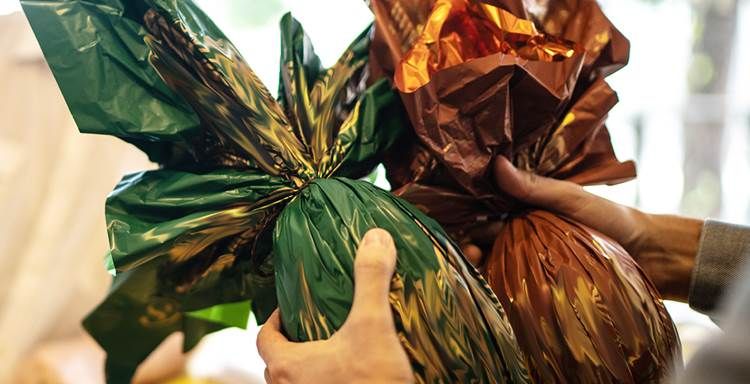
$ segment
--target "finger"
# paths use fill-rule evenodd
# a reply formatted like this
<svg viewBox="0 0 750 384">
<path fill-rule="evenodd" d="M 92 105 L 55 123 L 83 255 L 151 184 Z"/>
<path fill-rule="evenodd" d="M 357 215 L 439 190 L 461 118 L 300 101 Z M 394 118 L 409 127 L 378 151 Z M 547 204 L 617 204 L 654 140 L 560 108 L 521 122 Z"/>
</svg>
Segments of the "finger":
<svg viewBox="0 0 750 384">
<path fill-rule="evenodd" d="M 522 201 L 564 215 L 590 227 L 594 228 L 622 244 L 630 252 L 636 251 L 638 246 L 637 242 L 640 235 L 639 222 L 644 222 L 644 214 L 637 210 L 613 202 L 585 191 L 582 187 L 574 183 L 540 176 L 527 172 L 519 170 L 505 157 L 499 156 L 495 159 L 494 170 L 496 181 L 501 190 Z"/>
<path fill-rule="evenodd" d="M 283 334 L 281 328 L 280 314 L 278 309 L 276 309 L 261 328 L 257 336 L 256 346 L 261 357 L 267 365 L 271 362 L 289 352 L 294 347 L 294 343 L 290 342 Z"/>
<path fill-rule="evenodd" d="M 468 242 L 467 244 L 462 245 L 462 251 L 467 260 L 475 267 L 479 267 L 482 263 L 483 255 L 481 249 L 477 246 Z"/>
<path fill-rule="evenodd" d="M 534 180 L 526 173 L 518 170 L 505 156 L 496 156 L 494 163 L 494 173 L 495 181 L 499 189 L 517 199 L 529 203 L 534 203 L 527 200 L 533 188 L 533 184 Z"/>
<path fill-rule="evenodd" d="M 526 203 L 558 212 L 567 215 L 573 215 L 587 205 L 589 200 L 595 196 L 587 193 L 578 185 L 574 183 L 545 177 L 517 169 L 505 156 L 499 156 L 495 158 L 494 173 L 496 183 L 501 190 L 515 198 Z"/>
<path fill-rule="evenodd" d="M 383 229 L 375 228 L 366 233 L 358 249 L 354 265 L 354 297 L 350 317 L 355 318 L 359 316 L 378 315 L 377 318 L 384 318 L 383 316 L 390 313 L 388 298 L 391 280 L 395 269 L 396 261 L 396 251 L 394 242 L 390 234 Z M 391 322 L 390 318 L 384 317 Z"/>
<path fill-rule="evenodd" d="M 504 224 L 503 220 L 499 220 L 495 221 L 492 221 L 479 224 L 469 229 L 466 234 L 467 242 L 475 245 L 483 249 L 491 247 L 494 243 Z"/>
<path fill-rule="evenodd" d="M 272 382 L 269 372 L 268 368 L 265 368 L 264 373 L 265 382 L 268 384 L 271 384 Z"/>
</svg>

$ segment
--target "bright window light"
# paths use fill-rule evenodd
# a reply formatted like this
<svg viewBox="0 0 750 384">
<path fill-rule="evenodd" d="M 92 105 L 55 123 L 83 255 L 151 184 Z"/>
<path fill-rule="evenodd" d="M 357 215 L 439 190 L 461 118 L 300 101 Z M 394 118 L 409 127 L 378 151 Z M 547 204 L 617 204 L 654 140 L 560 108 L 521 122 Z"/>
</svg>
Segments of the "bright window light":
<svg viewBox="0 0 750 384">
<path fill-rule="evenodd" d="M 19 0 L 0 0 L 0 15 L 4 15 L 12 13 L 16 11 L 20 11 L 21 9 L 20 3 Z"/>
</svg>

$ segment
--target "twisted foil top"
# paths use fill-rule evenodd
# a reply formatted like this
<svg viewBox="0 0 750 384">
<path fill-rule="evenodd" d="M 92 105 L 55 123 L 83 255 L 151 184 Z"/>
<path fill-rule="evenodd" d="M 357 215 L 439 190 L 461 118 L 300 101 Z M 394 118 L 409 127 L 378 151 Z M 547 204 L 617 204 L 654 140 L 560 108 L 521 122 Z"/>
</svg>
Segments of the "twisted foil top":
<svg viewBox="0 0 750 384">
<path fill-rule="evenodd" d="M 408 93 L 412 92 L 428 83 L 435 72 L 458 65 L 467 61 L 497 53 L 512 55 L 526 60 L 549 61 L 557 61 L 569 58 L 582 49 L 573 43 L 539 32 L 532 21 L 522 19 L 503 9 L 487 4 L 480 4 L 463 0 L 437 0 L 416 41 L 396 67 L 394 84 L 400 91 Z"/>
</svg>

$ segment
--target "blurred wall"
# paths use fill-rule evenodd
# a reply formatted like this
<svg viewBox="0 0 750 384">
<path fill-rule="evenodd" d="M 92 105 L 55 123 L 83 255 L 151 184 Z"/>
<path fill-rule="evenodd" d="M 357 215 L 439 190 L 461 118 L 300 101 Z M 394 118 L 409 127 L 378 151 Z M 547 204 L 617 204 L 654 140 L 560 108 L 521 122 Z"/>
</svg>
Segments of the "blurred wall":
<svg viewBox="0 0 750 384">
<path fill-rule="evenodd" d="M 104 199 L 124 173 L 150 168 L 145 156 L 128 145 L 113 138 L 79 134 L 24 16 L 20 12 L 0 17 L 0 143 L 0 383 L 9 382 L 8 376 L 21 357 L 41 341 L 82 333 L 79 320 L 104 296 L 110 280 L 103 266 L 103 257 L 108 247 L 104 216 Z"/>
</svg>

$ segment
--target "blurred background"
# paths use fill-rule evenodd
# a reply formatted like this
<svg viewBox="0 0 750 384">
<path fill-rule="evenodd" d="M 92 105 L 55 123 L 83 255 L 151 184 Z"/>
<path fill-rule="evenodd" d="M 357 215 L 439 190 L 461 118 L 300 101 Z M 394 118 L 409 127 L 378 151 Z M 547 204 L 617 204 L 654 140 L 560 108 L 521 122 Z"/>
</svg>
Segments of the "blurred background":
<svg viewBox="0 0 750 384">
<path fill-rule="evenodd" d="M 0 383 L 102 383 L 103 354 L 80 328 L 79 321 L 104 295 L 110 280 L 101 262 L 107 246 L 103 209 L 105 197 L 123 174 L 153 167 L 137 149 L 110 137 L 79 135 L 16 0 L 0 0 L 0 255 Z M 750 0 L 600 0 L 610 18 L 632 42 L 630 65 L 608 79 L 622 100 L 610 115 L 609 126 L 618 156 L 638 161 L 639 179 L 614 187 L 595 187 L 590 190 L 614 200 L 653 212 L 715 218 L 750 225 L 750 87 Z M 361 0 L 197 0 L 231 38 L 271 91 L 276 89 L 278 80 L 279 33 L 277 23 L 283 13 L 290 11 L 303 23 L 325 65 L 332 64 L 354 36 L 367 26 L 373 16 Z M 179 336 L 169 340 L 138 373 L 138 382 L 191 382 L 248 383 L 263 382 L 263 365 L 255 351 L 256 328 L 252 322 L 248 330 L 231 329 L 209 336 L 187 357 L 179 353 Z M 686 359 L 716 328 L 707 318 L 692 311 L 684 304 L 668 303 L 680 331 Z M 387 187 L 382 176 L 377 182 Z"/>
</svg>

